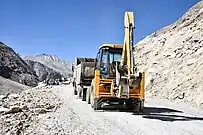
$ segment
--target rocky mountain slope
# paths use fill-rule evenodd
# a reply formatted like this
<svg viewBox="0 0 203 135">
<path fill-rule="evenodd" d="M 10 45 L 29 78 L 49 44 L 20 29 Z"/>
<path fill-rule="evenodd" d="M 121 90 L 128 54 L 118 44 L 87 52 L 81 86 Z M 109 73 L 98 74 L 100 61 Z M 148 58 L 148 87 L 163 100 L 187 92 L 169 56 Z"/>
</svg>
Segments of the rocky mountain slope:
<svg viewBox="0 0 203 135">
<path fill-rule="evenodd" d="M 51 80 L 60 79 L 65 76 L 63 76 L 58 72 L 57 72 L 50 68 L 44 65 L 39 62 L 34 61 L 30 60 L 25 60 L 25 61 L 36 73 L 39 78 L 39 80 L 40 82 L 46 80 L 44 81 L 49 82 Z"/>
<path fill-rule="evenodd" d="M 66 62 L 60 59 L 55 55 L 41 54 L 40 55 L 34 56 L 26 56 L 22 58 L 25 60 L 30 60 L 34 61 L 39 62 L 44 65 L 45 65 L 50 68 L 56 71 L 57 72 L 62 73 L 62 75 L 66 77 L 70 77 L 72 74 L 71 67 L 72 67 L 71 63 Z"/>
<path fill-rule="evenodd" d="M 1 76 L 5 78 L 10 79 L 17 82 L 30 86 L 37 86 L 38 82 L 38 78 L 34 70 L 31 69 L 21 58 L 21 57 L 16 54 L 13 49 L 4 44 L 5 43 L 0 42 L 0 76 Z"/>
<path fill-rule="evenodd" d="M 203 0 L 190 9 L 178 20 L 172 24 L 148 36 L 143 40 L 138 43 L 135 48 L 136 61 L 138 66 L 139 71 L 146 71 L 146 92 L 147 96 L 168 99 L 177 102 L 182 102 L 194 105 L 203 107 L 203 84 L 202 86 L 203 78 L 203 15 Z"/>
<path fill-rule="evenodd" d="M 0 94 L 16 93 L 18 93 L 22 91 L 31 88 L 28 86 L 26 86 L 22 84 L 16 82 L 9 79 L 6 79 L 2 77 L 0 77 Z"/>
</svg>

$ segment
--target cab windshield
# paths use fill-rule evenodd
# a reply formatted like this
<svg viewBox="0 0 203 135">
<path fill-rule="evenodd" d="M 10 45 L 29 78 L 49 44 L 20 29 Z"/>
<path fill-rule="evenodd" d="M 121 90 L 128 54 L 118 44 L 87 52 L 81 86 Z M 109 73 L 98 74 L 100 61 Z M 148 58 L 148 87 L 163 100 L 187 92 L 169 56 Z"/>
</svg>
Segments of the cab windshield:
<svg viewBox="0 0 203 135">
<path fill-rule="evenodd" d="M 111 49 L 102 49 L 102 54 L 101 61 L 100 65 L 101 63 L 101 70 L 100 68 L 101 74 L 108 76 L 110 75 L 108 74 L 112 71 L 111 70 L 110 68 L 113 62 L 120 62 L 122 53 L 122 49 L 115 49 L 109 48 Z"/>
</svg>

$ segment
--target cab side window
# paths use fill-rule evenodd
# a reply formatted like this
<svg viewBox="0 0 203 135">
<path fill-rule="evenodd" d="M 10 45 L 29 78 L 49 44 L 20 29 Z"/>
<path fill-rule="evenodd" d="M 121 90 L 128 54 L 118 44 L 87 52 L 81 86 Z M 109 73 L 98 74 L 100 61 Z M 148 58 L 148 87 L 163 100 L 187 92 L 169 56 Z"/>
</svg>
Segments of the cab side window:
<svg viewBox="0 0 203 135">
<path fill-rule="evenodd" d="M 108 52 L 104 50 L 102 56 L 102 61 L 101 62 L 102 66 L 107 66 L 108 64 Z"/>
<path fill-rule="evenodd" d="M 99 50 L 98 54 L 97 52 L 96 63 L 96 69 L 99 69 L 100 67 L 100 58 L 101 54 L 99 53 L 102 51 Z"/>
</svg>

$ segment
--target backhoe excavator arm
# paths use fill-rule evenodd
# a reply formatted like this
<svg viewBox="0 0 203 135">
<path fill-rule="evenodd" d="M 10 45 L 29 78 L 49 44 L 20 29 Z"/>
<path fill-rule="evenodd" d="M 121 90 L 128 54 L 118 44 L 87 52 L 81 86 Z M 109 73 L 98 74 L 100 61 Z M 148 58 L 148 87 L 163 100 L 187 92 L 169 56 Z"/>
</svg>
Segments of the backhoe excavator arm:
<svg viewBox="0 0 203 135">
<path fill-rule="evenodd" d="M 128 75 L 133 74 L 135 74 L 135 65 L 133 51 L 133 46 L 134 24 L 134 17 L 133 12 L 126 12 L 125 14 L 124 23 L 125 33 L 123 49 L 121 61 L 120 66 L 122 67 L 126 67 L 127 69 L 127 73 Z"/>
<path fill-rule="evenodd" d="M 129 97 L 130 89 L 135 89 L 140 87 L 142 76 L 140 72 L 138 76 L 137 77 L 137 73 L 134 60 L 134 52 L 133 54 L 134 49 L 133 45 L 134 29 L 134 19 L 133 12 L 125 12 L 124 24 L 125 32 L 124 42 L 123 47 L 122 56 L 120 61 L 120 65 L 119 62 L 116 67 L 117 67 L 116 74 L 116 86 L 118 86 L 114 88 L 118 89 L 118 97 L 124 96 Z"/>
</svg>

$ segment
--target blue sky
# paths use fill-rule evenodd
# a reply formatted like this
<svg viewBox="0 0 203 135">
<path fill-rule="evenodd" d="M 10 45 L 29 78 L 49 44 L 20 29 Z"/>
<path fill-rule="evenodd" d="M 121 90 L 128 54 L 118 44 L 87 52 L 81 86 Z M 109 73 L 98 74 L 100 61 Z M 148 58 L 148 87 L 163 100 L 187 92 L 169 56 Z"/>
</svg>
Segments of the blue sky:
<svg viewBox="0 0 203 135">
<path fill-rule="evenodd" d="M 125 11 L 133 11 L 135 14 L 135 42 L 137 42 L 153 32 L 175 21 L 180 17 L 191 7 L 200 0 L 0 0 L 0 40 L 11 47 L 22 55 L 35 55 L 43 53 L 54 54 L 65 60 L 74 60 L 74 57 L 95 57 L 99 46 L 104 43 L 123 43 L 124 37 L 124 28 L 123 24 Z"/>
</svg>

